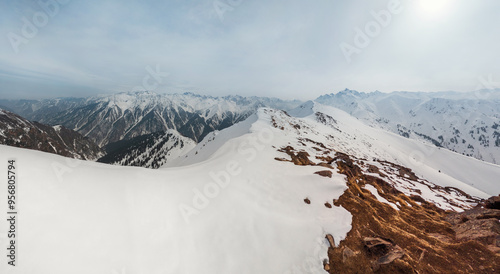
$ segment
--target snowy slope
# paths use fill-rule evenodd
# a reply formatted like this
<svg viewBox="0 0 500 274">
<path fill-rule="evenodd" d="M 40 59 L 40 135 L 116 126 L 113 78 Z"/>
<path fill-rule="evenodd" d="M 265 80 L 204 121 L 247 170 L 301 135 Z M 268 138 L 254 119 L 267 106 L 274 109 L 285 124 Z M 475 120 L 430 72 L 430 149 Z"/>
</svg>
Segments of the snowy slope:
<svg viewBox="0 0 500 274">
<path fill-rule="evenodd" d="M 323 124 L 330 126 L 334 130 L 332 146 L 337 150 L 363 159 L 380 159 L 396 163 L 413 169 L 417 174 L 434 183 L 443 186 L 451 186 L 456 187 L 470 194 L 485 198 L 492 195 L 497 195 L 500 190 L 497 179 L 500 174 L 500 166 L 481 161 L 468 157 L 415 140 L 408 139 L 380 129 L 371 127 L 339 109 L 313 102 L 308 102 L 289 113 L 311 121 L 323 120 Z M 316 113 L 322 113 L 327 115 L 320 120 Z"/>
<path fill-rule="evenodd" d="M 323 260 L 328 256 L 325 235 L 331 234 L 337 245 L 351 229 L 351 214 L 343 208 L 331 204 L 347 189 L 345 176 L 337 173 L 344 158 L 338 156 L 341 152 L 351 155 L 355 162 L 372 175 L 384 174 L 386 180 L 402 191 L 417 192 L 425 200 L 445 209 L 459 210 L 471 206 L 470 199 L 459 192 L 438 187 L 438 185 L 456 187 L 474 196 L 485 197 L 499 192 L 494 180 L 500 173 L 500 167 L 427 145 L 367 126 L 344 111 L 312 102 L 308 102 L 290 113 L 264 108 L 248 119 L 224 130 L 209 135 L 188 154 L 157 170 L 114 166 L 68 159 L 53 155 L 4 146 L 0 146 L 0 163 L 14 157 L 17 161 L 19 184 L 19 266 L 14 269 L 8 268 L 5 255 L 0 257 L 0 273 L 21 273 L 323 273 Z M 415 179 L 397 176 L 397 166 L 388 162 L 404 164 L 419 176 Z M 6 244 L 6 225 L 0 225 L 1 246 Z M 378 199 L 384 195 L 367 184 L 366 188 Z M 421 162 L 412 159 L 422 151 L 425 156 Z M 6 167 L 0 170 L 0 178 L 6 178 Z M 381 172 L 375 174 L 369 165 L 377 166 Z M 6 187 L 0 189 L 0 197 L 6 197 Z M 314 173 L 332 171 L 328 177 Z M 385 200 L 395 209 L 402 206 Z M 0 218 L 5 219 L 6 211 L 0 211 Z"/>
<path fill-rule="evenodd" d="M 97 161 L 100 162 L 128 166 L 139 166 L 149 168 L 157 168 L 163 165 L 169 161 L 185 154 L 191 150 L 196 144 L 194 141 L 181 135 L 176 130 L 169 130 L 166 132 L 159 132 L 130 139 L 131 140 L 124 140 L 111 144 L 106 147 L 107 151 L 106 155 Z"/>
<path fill-rule="evenodd" d="M 209 160 L 186 166 L 154 170 L 126 167 L 119 167 L 80 161 L 66 163 L 67 159 L 38 152 L 0 146 L 0 161 L 5 163 L 11 157 L 17 159 L 20 186 L 19 193 L 20 220 L 19 235 L 19 264 L 12 273 L 283 273 L 297 269 L 303 273 L 322 273 L 328 245 L 324 238 L 328 232 L 339 242 L 350 229 L 351 215 L 341 207 L 326 208 L 323 204 L 339 197 L 346 188 L 344 175 L 335 174 L 331 179 L 313 174 L 321 167 L 297 167 L 274 159 L 282 154 L 273 149 L 273 144 L 286 143 L 288 137 L 274 127 L 264 117 L 238 130 L 243 134 L 229 140 L 212 153 Z M 8 269 L 5 256 L 0 257 L 0 272 L 5 273 Z M 6 227 L 2 225 L 0 233 L 4 247 Z M 5 177 L 6 169 L 0 169 L 0 176 Z M 5 188 L 1 188 L 0 195 L 6 197 Z M 306 196 L 311 200 L 311 204 L 303 203 Z M 0 217 L 5 218 L 3 210 Z"/>
<path fill-rule="evenodd" d="M 438 92 L 434 93 L 416 92 L 402 92 L 384 93 L 378 92 L 364 93 L 346 89 L 336 94 L 330 94 L 321 96 L 314 101 L 341 109 L 373 126 L 383 128 L 408 138 L 422 140 L 453 151 L 492 163 L 500 163 L 500 91 L 481 91 L 465 93 L 451 92 Z"/>
</svg>

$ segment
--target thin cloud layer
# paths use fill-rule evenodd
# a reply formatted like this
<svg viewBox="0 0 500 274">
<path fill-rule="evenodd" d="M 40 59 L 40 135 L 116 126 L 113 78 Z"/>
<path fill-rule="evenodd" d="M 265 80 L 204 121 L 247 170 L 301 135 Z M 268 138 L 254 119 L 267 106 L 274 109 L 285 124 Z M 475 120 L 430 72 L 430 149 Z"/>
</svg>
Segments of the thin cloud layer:
<svg viewBox="0 0 500 274">
<path fill-rule="evenodd" d="M 85 96 L 94 94 L 133 90 L 139 88 L 171 93 L 188 91 L 214 95 L 238 94 L 307 99 L 346 88 L 368 91 L 379 90 L 435 91 L 444 90 L 470 91 L 477 87 L 481 77 L 492 76 L 500 80 L 499 54 L 500 38 L 498 34 L 500 3 L 494 0 L 474 1 L 441 1 L 440 6 L 411 0 L 361 1 L 317 1 L 313 3 L 295 0 L 289 1 L 208 0 L 204 1 L 61 1 L 51 0 L 27 1 L 1 1 L 0 6 L 0 32 L 4 38 L 0 40 L 0 98 L 38 98 L 62 96 Z M 159 79 L 150 73 L 152 68 L 157 75 L 167 75 Z M 351 51 L 345 51 L 345 45 L 349 45 Z"/>
</svg>

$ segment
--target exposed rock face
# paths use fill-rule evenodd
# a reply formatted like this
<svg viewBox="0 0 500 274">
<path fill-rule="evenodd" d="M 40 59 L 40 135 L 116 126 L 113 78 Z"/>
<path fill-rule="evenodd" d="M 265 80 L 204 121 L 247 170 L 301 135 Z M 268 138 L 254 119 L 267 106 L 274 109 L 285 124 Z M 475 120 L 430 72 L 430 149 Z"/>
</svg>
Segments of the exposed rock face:
<svg viewBox="0 0 500 274">
<path fill-rule="evenodd" d="M 485 246 L 485 242 L 471 241 L 459 241 L 455 239 L 455 232 L 450 224 L 446 222 L 447 212 L 430 203 L 417 194 L 409 196 L 399 191 L 392 186 L 391 177 L 404 178 L 415 183 L 422 181 L 411 170 L 386 162 L 382 163 L 396 172 L 388 176 L 387 170 L 383 170 L 369 165 L 362 167 L 357 166 L 363 161 L 352 160 L 350 156 L 343 154 L 336 156 L 338 169 L 340 173 L 347 175 L 349 188 L 338 200 L 334 205 L 343 206 L 353 214 L 353 228 L 345 240 L 341 242 L 338 248 L 329 249 L 330 267 L 330 273 L 492 273 L 500 272 L 500 262 L 497 256 Z M 364 194 L 363 185 L 368 183 L 378 186 L 384 192 L 384 198 L 398 204 L 399 210 L 394 210 L 388 206 L 376 200 L 370 195 Z M 454 189 L 442 188 L 438 191 L 456 193 L 472 203 L 473 198 Z M 348 248 L 355 251 L 353 259 L 345 260 L 343 248 Z M 363 174 L 368 171 L 373 172 L 377 171 L 386 176 L 382 179 Z M 439 187 L 429 185 L 430 189 L 438 190 Z M 453 204 L 457 202 L 448 201 Z"/>
<path fill-rule="evenodd" d="M 295 152 L 294 148 L 290 146 L 285 147 L 279 150 L 279 151 L 287 153 L 291 158 L 292 159 L 291 161 L 296 165 L 304 165 L 302 166 L 309 165 L 313 165 L 315 164 L 308 159 L 309 155 L 308 153 L 303 151 Z"/>
<path fill-rule="evenodd" d="M 380 269 L 380 265 L 388 264 L 392 262 L 397 259 L 399 259 L 404 256 L 404 252 L 402 248 L 394 244 L 391 240 L 387 239 L 368 237 L 363 239 L 364 244 L 370 255 L 376 258 L 372 263 L 372 268 L 376 271 Z M 343 255 L 343 262 L 345 257 L 345 249 Z"/>
<path fill-rule="evenodd" d="M 500 194 L 499 196 L 495 196 L 491 197 L 490 198 L 483 202 L 482 201 L 482 206 L 486 207 L 484 208 L 495 209 L 500 209 Z"/>
<path fill-rule="evenodd" d="M 356 255 L 356 254 L 353 250 L 348 247 L 344 247 L 343 251 L 342 252 L 342 262 L 344 263 L 352 257 Z"/>
<path fill-rule="evenodd" d="M 497 256 L 485 245 L 493 241 L 493 235 L 480 234 L 485 236 L 484 240 L 461 241 L 460 233 L 454 231 L 452 225 L 445 221 L 451 209 L 458 210 L 469 209 L 480 201 L 458 189 L 438 186 L 420 178 L 411 169 L 385 161 L 368 161 L 315 145 L 315 155 L 309 149 L 306 157 L 299 156 L 300 152 L 290 146 L 278 149 L 288 157 L 275 159 L 281 161 L 286 161 L 299 165 L 321 166 L 328 165 L 338 172 L 346 176 L 348 188 L 340 198 L 334 201 L 334 206 L 342 206 L 353 215 L 352 228 L 346 238 L 335 246 L 327 234 L 331 246 L 328 252 L 329 261 L 322 263 L 326 272 L 334 273 L 500 273 L 500 262 Z M 475 223 L 469 223 L 479 233 L 483 229 L 491 229 L 493 224 L 490 220 L 480 219 L 481 228 L 477 228 Z M 380 201 L 365 188 L 372 184 L 389 204 Z M 421 188 L 433 192 L 435 197 L 422 196 Z M 481 217 L 493 217 L 487 212 L 483 212 Z M 325 206 L 331 206 L 328 201 Z"/>
<path fill-rule="evenodd" d="M 456 240 L 460 242 L 477 241 L 487 245 L 489 249 L 496 253 L 500 254 L 500 210 L 496 209 L 490 209 L 477 207 L 473 209 L 458 213 L 451 214 L 446 217 L 446 221 L 450 222 L 454 231 L 456 232 Z"/>
<path fill-rule="evenodd" d="M 17 147 L 37 150 L 57 154 L 64 156 L 78 159 L 95 160 L 103 155 L 102 150 L 91 140 L 74 131 L 61 126 L 50 126 L 35 122 L 31 122 L 17 115 L 10 112 L 0 110 L 0 144 L 3 144 Z"/>
<path fill-rule="evenodd" d="M 320 176 L 332 178 L 332 173 L 333 175 L 332 171 L 326 170 L 322 171 L 319 171 L 314 174 L 316 174 L 320 175 Z"/>
</svg>

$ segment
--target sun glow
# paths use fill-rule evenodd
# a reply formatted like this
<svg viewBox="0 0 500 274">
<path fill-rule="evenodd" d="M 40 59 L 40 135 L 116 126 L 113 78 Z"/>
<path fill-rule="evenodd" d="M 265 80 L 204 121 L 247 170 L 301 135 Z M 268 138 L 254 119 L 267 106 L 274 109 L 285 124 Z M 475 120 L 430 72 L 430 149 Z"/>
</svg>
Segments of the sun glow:
<svg viewBox="0 0 500 274">
<path fill-rule="evenodd" d="M 422 12 L 428 15 L 434 15 L 443 14 L 449 8 L 451 1 L 452 0 L 418 0 L 418 5 Z"/>
</svg>

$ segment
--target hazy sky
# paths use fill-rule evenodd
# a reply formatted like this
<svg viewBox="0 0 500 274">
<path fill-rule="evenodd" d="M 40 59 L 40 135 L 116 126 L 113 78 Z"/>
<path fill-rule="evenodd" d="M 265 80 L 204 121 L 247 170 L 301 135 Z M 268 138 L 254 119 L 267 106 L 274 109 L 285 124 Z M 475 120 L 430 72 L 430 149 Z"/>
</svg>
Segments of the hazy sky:
<svg viewBox="0 0 500 274">
<path fill-rule="evenodd" d="M 496 0 L 318 0 L 314 1 L 284 0 L 160 0 L 146 1 L 106 0 L 40 0 L 47 5 L 40 5 L 34 0 L 0 1 L 0 99 L 13 98 L 41 98 L 61 96 L 83 96 L 105 93 L 145 89 L 170 93 L 187 91 L 218 96 L 232 94 L 308 99 L 347 88 L 363 91 L 436 91 L 447 90 L 468 91 L 475 90 L 485 78 L 500 83 L 500 1 Z"/>
</svg>

